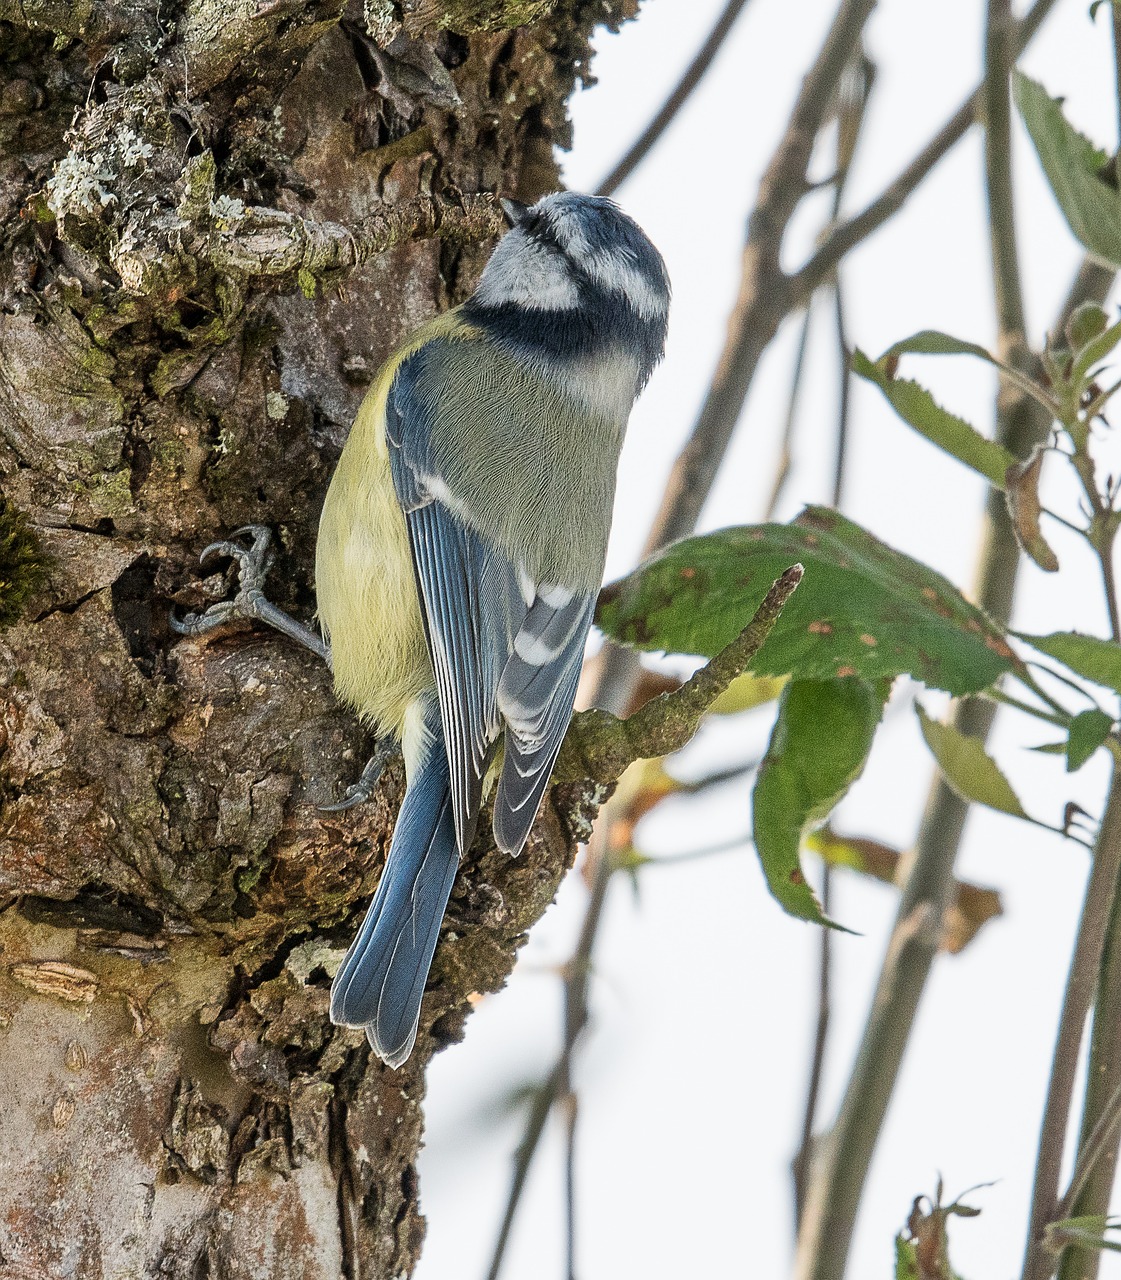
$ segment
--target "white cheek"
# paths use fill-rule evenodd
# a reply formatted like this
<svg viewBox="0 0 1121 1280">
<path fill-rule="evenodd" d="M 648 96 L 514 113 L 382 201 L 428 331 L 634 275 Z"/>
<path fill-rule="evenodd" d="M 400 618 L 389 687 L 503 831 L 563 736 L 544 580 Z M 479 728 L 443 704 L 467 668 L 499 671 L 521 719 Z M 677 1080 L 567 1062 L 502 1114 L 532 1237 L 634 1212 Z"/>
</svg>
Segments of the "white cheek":
<svg viewBox="0 0 1121 1280">
<path fill-rule="evenodd" d="M 642 273 L 624 260 L 601 252 L 591 256 L 588 261 L 589 274 L 606 290 L 626 298 L 643 319 L 650 320 L 664 316 L 667 310 L 667 302 L 664 294 L 653 287 Z"/>
<path fill-rule="evenodd" d="M 501 242 L 484 271 L 474 295 L 483 306 L 517 305 L 532 309 L 561 311 L 577 309 L 580 301 L 578 288 L 563 260 L 545 248 L 531 245 L 523 238 L 506 250 Z"/>
</svg>

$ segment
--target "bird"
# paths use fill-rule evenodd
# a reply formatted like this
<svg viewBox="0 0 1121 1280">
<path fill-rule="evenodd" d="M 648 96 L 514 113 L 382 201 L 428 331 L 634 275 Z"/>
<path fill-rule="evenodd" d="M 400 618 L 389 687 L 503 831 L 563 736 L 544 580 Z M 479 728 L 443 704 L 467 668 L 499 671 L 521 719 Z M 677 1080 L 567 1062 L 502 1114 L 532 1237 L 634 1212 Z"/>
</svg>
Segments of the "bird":
<svg viewBox="0 0 1121 1280">
<path fill-rule="evenodd" d="M 373 1051 L 391 1068 L 402 1066 L 414 1048 L 423 993 L 459 862 L 473 844 L 484 799 L 493 785 L 493 836 L 498 848 L 515 857 L 525 845 L 568 726 L 606 556 L 620 451 L 633 404 L 664 352 L 671 289 L 662 256 L 636 222 L 606 198 L 556 191 L 529 205 L 503 200 L 508 229 L 497 243 L 469 299 L 419 328 L 390 356 L 363 399 L 326 494 L 315 548 L 317 615 L 330 647 L 336 695 L 379 733 L 399 740 L 408 782 L 381 878 L 368 912 L 332 983 L 330 1013 L 334 1023 L 364 1028 Z"/>
</svg>

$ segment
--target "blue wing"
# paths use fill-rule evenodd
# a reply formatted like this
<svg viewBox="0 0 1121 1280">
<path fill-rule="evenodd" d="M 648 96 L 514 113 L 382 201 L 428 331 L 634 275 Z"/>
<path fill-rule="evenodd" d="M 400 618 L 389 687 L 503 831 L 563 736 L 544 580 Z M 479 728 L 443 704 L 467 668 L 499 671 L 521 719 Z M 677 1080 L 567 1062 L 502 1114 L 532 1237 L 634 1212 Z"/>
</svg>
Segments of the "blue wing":
<svg viewBox="0 0 1121 1280">
<path fill-rule="evenodd" d="M 569 722 L 594 605 L 594 594 L 557 584 L 539 583 L 460 514 L 453 483 L 436 468 L 429 439 L 432 408 L 418 392 L 417 365 L 432 353 L 424 347 L 398 370 L 387 400 L 386 431 L 393 482 L 405 516 L 438 693 L 451 778 L 452 808 L 460 851 L 465 852 L 473 840 L 482 798 L 482 782 L 499 741 L 505 734 L 505 756 L 495 801 L 494 830 L 498 846 L 515 855 L 523 848 Z M 424 381 L 432 383 L 431 366 Z"/>
</svg>

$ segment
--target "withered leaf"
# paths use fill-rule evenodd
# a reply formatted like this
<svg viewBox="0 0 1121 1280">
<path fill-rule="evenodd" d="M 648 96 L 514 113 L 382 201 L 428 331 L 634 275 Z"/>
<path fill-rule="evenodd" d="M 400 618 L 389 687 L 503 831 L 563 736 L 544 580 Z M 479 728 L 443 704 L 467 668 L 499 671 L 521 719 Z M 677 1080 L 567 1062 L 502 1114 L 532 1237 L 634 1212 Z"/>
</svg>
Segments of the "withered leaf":
<svg viewBox="0 0 1121 1280">
<path fill-rule="evenodd" d="M 1012 464 L 1006 471 L 1006 501 L 1017 540 L 1024 551 L 1038 566 L 1048 572 L 1056 572 L 1059 568 L 1058 558 L 1042 534 L 1040 523 L 1042 511 L 1038 488 L 1045 451 L 1038 446 L 1026 461 Z"/>
</svg>

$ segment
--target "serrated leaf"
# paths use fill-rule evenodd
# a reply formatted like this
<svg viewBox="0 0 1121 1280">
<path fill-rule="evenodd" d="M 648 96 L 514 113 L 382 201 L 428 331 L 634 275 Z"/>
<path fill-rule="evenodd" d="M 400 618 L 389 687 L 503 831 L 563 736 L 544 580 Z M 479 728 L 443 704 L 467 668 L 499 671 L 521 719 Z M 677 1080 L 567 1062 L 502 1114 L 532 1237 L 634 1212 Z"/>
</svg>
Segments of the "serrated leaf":
<svg viewBox="0 0 1121 1280">
<path fill-rule="evenodd" d="M 981 690 L 1018 664 L 1000 629 L 942 576 L 877 540 L 866 530 L 827 508 L 810 507 L 791 525 L 770 524 L 727 529 L 674 543 L 626 578 L 604 589 L 597 613 L 597 624 L 616 640 L 641 649 L 714 656 L 742 631 L 777 575 L 795 561 L 805 565 L 805 576 L 752 665 L 754 674 L 808 678 L 859 675 L 869 680 L 890 679 L 905 672 L 933 687 L 960 694 Z"/>
<path fill-rule="evenodd" d="M 949 353 L 951 348 L 937 349 L 930 345 L 915 347 L 914 342 L 927 336 L 923 334 L 898 345 L 874 363 L 859 348 L 854 351 L 852 363 L 853 372 L 878 386 L 900 417 L 926 438 L 983 476 L 996 488 L 1004 489 L 1007 469 L 1016 463 L 1015 457 L 1003 446 L 985 437 L 970 424 L 937 404 L 931 393 L 916 382 L 894 377 L 894 366 L 900 350 L 920 351 L 929 354 Z M 955 353 L 966 351 L 991 359 L 985 349 L 947 339 Z M 930 337 L 947 338 L 933 333 Z"/>
<path fill-rule="evenodd" d="M 1012 464 L 1006 474 L 1006 501 L 1016 538 L 1021 547 L 1039 567 L 1048 572 L 1055 572 L 1060 568 L 1057 556 L 1043 536 L 1040 523 L 1042 512 L 1038 489 L 1045 451 L 1037 447 L 1025 462 Z"/>
<path fill-rule="evenodd" d="M 1070 670 L 1095 683 L 1121 693 L 1121 646 L 1112 641 L 1075 632 L 1056 632 L 1045 636 L 1021 635 L 1033 647 L 1065 664 Z"/>
<path fill-rule="evenodd" d="M 1074 235 L 1092 255 L 1113 266 L 1121 266 L 1121 193 L 1107 177 L 1110 157 L 1071 126 L 1062 113 L 1060 102 L 1049 95 L 1040 84 L 1019 72 L 1013 72 L 1013 89 L 1015 100 L 1037 152 L 1053 193 Z"/>
<path fill-rule="evenodd" d="M 986 752 L 980 739 L 963 734 L 953 726 L 935 721 L 928 716 L 920 704 L 915 704 L 923 737 L 951 788 L 963 799 L 1024 819 L 1028 817 L 1013 789 L 995 762 Z"/>
<path fill-rule="evenodd" d="M 1066 750 L 1068 772 L 1074 772 L 1081 768 L 1106 740 L 1113 726 L 1113 720 L 1104 712 L 1097 708 L 1078 713 L 1071 722 Z"/>
<path fill-rule="evenodd" d="M 799 855 L 803 833 L 825 819 L 863 770 L 882 711 L 882 700 L 868 682 L 853 677 L 836 680 L 793 680 L 785 688 L 768 750 L 759 770 L 753 793 L 753 831 L 756 848 L 771 893 L 789 915 L 830 925 L 802 872 Z"/>
</svg>

